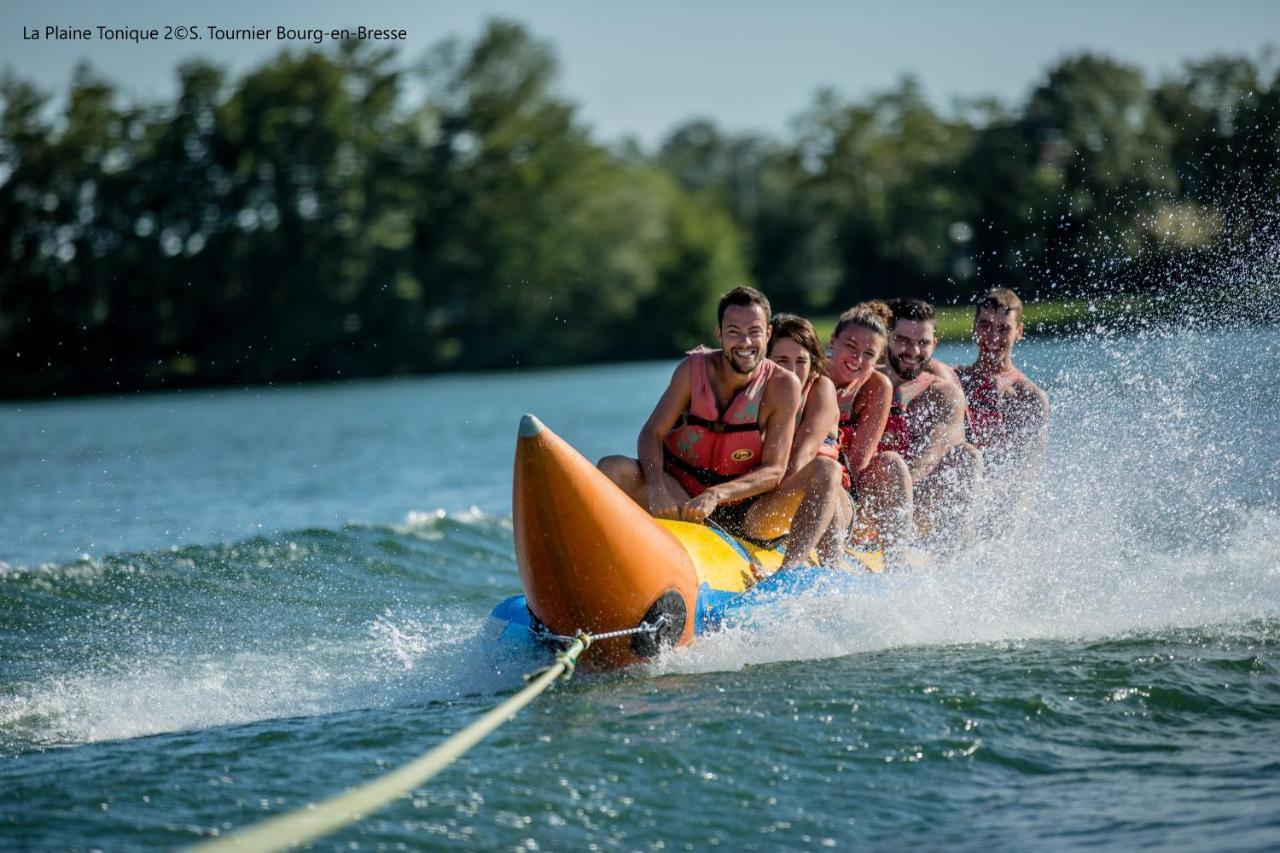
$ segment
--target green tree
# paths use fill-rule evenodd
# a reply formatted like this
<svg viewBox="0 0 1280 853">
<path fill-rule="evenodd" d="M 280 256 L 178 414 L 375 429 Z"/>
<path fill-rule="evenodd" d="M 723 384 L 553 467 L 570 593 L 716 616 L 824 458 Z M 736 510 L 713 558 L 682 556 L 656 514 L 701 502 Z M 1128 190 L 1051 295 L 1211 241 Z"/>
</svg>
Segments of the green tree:
<svg viewBox="0 0 1280 853">
<path fill-rule="evenodd" d="M 619 341 L 615 333 L 636 322 L 642 305 L 662 305 L 655 291 L 672 286 L 670 266 L 681 252 L 717 259 L 679 287 L 700 289 L 694 301 L 730 286 L 741 267 L 718 259 L 738 249 L 729 224 L 701 229 L 688 228 L 682 206 L 696 204 L 661 175 L 619 161 L 594 142 L 553 88 L 555 66 L 550 50 L 514 24 L 494 22 L 469 51 L 445 47 L 438 55 L 451 57 L 452 67 L 438 68 L 430 112 L 438 132 L 419 179 L 441 189 L 435 203 L 419 207 L 415 221 L 413 276 L 429 284 L 434 307 L 427 320 L 440 365 L 505 366 L 594 358 L 657 354 L 682 337 L 681 321 L 661 314 L 640 351 Z"/>
<path fill-rule="evenodd" d="M 840 305 L 875 295 L 914 293 L 941 296 L 949 292 L 954 258 L 950 226 L 971 216 L 971 205 L 956 182 L 956 171 L 972 143 L 972 131 L 963 121 L 944 118 L 931 109 L 914 79 L 904 78 L 896 88 L 876 96 L 864 104 L 846 104 L 829 92 L 820 93 L 814 105 L 800 119 L 796 161 L 807 177 L 798 186 L 809 227 L 807 255 L 822 263 L 824 250 L 833 254 L 839 266 L 839 279 L 834 288 Z"/>
<path fill-rule="evenodd" d="M 1049 71 L 1047 80 L 1034 91 L 1024 111 L 1022 123 L 1025 138 L 1040 146 L 1042 165 L 1061 170 L 1062 187 L 1048 216 L 1058 218 L 1045 246 L 1044 273 L 1050 279 L 1081 280 L 1096 271 L 1081 264 L 1082 257 L 1098 264 L 1130 259 L 1140 252 L 1143 242 L 1142 220 L 1150 214 L 1158 200 L 1178 192 L 1178 178 L 1168 152 L 1172 134 L 1153 104 L 1139 69 L 1088 54 L 1063 61 Z"/>
<path fill-rule="evenodd" d="M 43 117 L 48 97 L 8 72 L 0 82 L 3 110 L 0 114 L 0 243 L 7 261 L 0 265 L 0 356 L 9 387 L 28 392 L 47 382 L 54 350 L 50 346 L 58 329 L 57 309 L 41 281 L 51 270 L 50 250 L 54 247 L 54 230 L 47 222 L 46 204 L 57 205 L 58 199 L 47 191 L 53 185 L 56 159 L 49 126 Z"/>
</svg>

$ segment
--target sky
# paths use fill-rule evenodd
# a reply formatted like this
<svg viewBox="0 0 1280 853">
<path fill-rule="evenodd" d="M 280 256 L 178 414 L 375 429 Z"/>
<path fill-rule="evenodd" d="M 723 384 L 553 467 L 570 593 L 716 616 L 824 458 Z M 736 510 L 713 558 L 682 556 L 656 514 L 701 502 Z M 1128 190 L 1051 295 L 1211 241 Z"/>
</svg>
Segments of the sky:
<svg viewBox="0 0 1280 853">
<path fill-rule="evenodd" d="M 1226 52 L 1260 58 L 1268 44 L 1280 46 L 1280 0 L 1245 0 L 1134 2 L 1127 0 L 998 0 L 863 2 L 688 0 L 494 2 L 490 0 L 351 0 L 256 0 L 4 0 L 0 5 L 0 65 L 52 92 L 64 91 L 76 64 L 85 60 L 135 98 L 164 98 L 173 94 L 176 65 L 197 55 L 244 73 L 286 46 L 300 50 L 310 42 L 100 41 L 94 28 L 193 26 L 205 34 L 208 26 L 306 29 L 365 26 L 406 30 L 402 56 L 409 61 L 446 36 L 476 37 L 489 17 L 516 19 L 553 46 L 560 62 L 560 92 L 579 105 L 579 115 L 604 142 L 630 135 L 651 146 L 684 120 L 705 116 L 728 130 L 782 134 L 823 85 L 853 100 L 892 86 L 906 72 L 915 75 L 932 101 L 944 109 L 956 98 L 995 96 L 1014 105 L 1026 97 L 1053 62 L 1088 49 L 1138 66 L 1153 79 L 1176 71 L 1186 61 Z M 92 40 L 38 41 L 24 38 L 24 29 L 41 31 L 48 26 L 83 27 L 94 33 Z"/>
</svg>

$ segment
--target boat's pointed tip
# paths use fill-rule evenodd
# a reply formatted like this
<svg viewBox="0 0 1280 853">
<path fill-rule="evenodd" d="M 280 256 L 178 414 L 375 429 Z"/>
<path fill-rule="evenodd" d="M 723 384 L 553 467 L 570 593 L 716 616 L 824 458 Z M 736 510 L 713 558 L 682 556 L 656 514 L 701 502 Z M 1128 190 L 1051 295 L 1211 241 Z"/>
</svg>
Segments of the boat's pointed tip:
<svg viewBox="0 0 1280 853">
<path fill-rule="evenodd" d="M 521 419 L 518 432 L 519 436 L 527 438 L 536 436 L 543 432 L 546 428 L 544 424 L 535 416 L 531 414 L 525 414 Z"/>
</svg>

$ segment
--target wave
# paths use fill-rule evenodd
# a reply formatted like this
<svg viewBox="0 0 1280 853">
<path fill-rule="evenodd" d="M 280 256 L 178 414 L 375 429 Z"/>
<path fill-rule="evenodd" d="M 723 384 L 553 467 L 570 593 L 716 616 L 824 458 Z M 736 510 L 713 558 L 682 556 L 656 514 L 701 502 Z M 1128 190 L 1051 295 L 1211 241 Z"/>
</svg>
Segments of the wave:
<svg viewBox="0 0 1280 853">
<path fill-rule="evenodd" d="M 1175 629 L 1260 623 L 1273 633 L 1280 622 L 1280 470 L 1271 441 L 1280 428 L 1280 394 L 1263 367 L 1263 355 L 1280 350 L 1280 332 L 1270 328 L 1211 334 L 1163 328 L 1118 335 L 1099 327 L 1073 339 L 1041 343 L 1037 373 L 1054 403 L 1052 444 L 1032 511 L 1003 536 L 881 583 L 877 594 L 799 597 L 745 625 L 663 655 L 641 673 L 656 674 L 732 670 L 776 661 L 822 659 L 900 649 L 1153 636 Z M 310 528 L 234 542 L 95 557 L 49 565 L 0 568 L 0 749 L 11 751 L 454 697 L 509 688 L 531 660 L 495 667 L 487 659 L 482 625 L 491 606 L 519 589 L 509 518 L 472 510 L 452 514 L 437 510 L 407 512 L 399 524 L 350 523 L 337 529 Z"/>
<path fill-rule="evenodd" d="M 510 520 L 471 512 L 458 515 L 411 512 L 400 525 L 349 524 L 338 530 L 311 529 L 233 543 L 119 555 L 30 568 L 10 566 L 0 577 L 0 621 L 6 654 L 0 669 L 0 749 L 10 751 L 143 736 L 172 731 L 442 699 L 509 687 L 515 674 L 490 666 L 481 631 L 488 606 L 518 588 L 510 542 Z"/>
</svg>

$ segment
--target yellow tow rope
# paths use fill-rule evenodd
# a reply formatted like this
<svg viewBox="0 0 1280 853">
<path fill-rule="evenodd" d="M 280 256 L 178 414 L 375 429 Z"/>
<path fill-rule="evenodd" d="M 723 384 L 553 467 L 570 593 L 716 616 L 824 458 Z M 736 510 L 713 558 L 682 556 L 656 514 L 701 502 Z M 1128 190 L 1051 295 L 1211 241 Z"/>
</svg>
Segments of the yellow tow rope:
<svg viewBox="0 0 1280 853">
<path fill-rule="evenodd" d="M 593 637 L 580 632 L 551 666 L 525 677 L 530 682 L 520 691 L 422 756 L 384 776 L 321 803 L 306 806 L 219 839 L 190 846 L 189 851 L 277 851 L 305 843 L 356 821 L 430 779 L 526 706 L 561 676 L 566 680 L 572 676 L 578 656 L 590 646 Z"/>
</svg>

